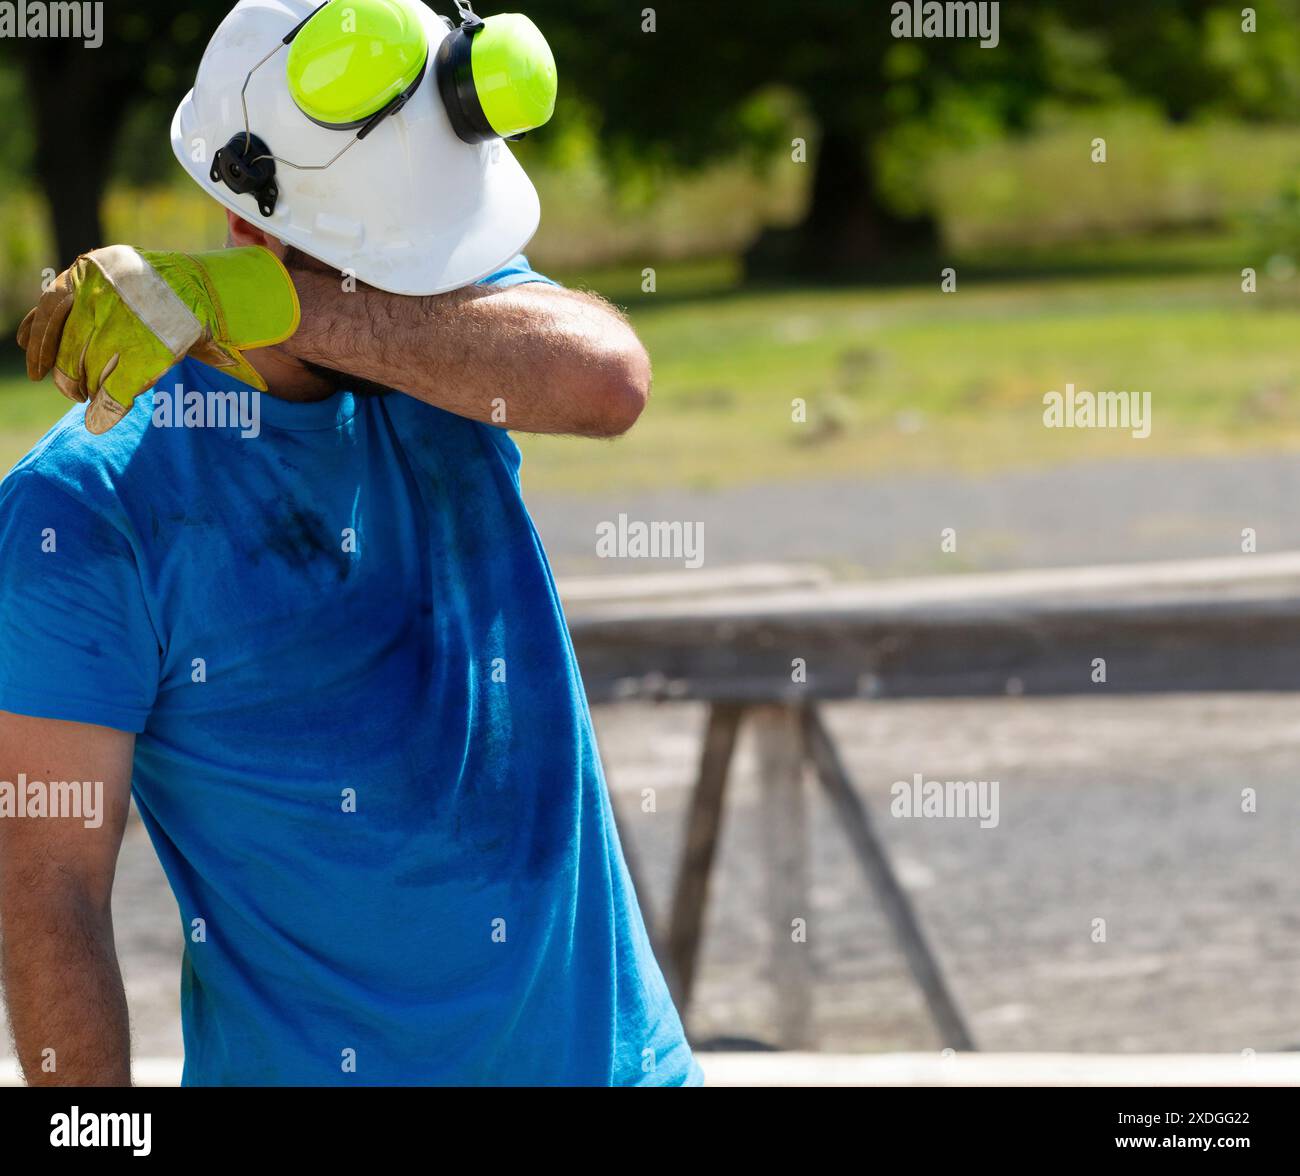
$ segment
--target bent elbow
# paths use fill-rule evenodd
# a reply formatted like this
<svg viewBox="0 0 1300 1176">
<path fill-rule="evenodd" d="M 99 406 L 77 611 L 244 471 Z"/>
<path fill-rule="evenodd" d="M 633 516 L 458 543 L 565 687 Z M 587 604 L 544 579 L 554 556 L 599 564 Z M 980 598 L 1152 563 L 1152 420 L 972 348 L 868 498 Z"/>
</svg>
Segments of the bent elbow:
<svg viewBox="0 0 1300 1176">
<path fill-rule="evenodd" d="M 594 392 L 595 409 L 592 434 L 603 437 L 620 436 L 630 430 L 646 407 L 650 396 L 651 374 L 649 359 L 643 349 L 638 348 L 630 354 L 622 355 L 607 365 L 598 378 Z"/>
</svg>

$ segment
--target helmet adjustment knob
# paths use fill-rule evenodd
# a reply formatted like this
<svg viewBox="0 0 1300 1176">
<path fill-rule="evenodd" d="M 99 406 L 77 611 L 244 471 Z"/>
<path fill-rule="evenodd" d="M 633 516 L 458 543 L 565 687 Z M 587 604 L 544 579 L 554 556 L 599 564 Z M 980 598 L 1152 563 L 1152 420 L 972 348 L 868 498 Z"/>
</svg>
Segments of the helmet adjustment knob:
<svg viewBox="0 0 1300 1176">
<path fill-rule="evenodd" d="M 278 196 L 278 187 L 275 182 L 275 161 L 263 140 L 251 133 L 237 132 L 226 144 L 215 153 L 209 177 L 215 183 L 223 183 L 237 194 L 253 194 L 263 215 L 269 217 L 274 213 Z"/>
</svg>

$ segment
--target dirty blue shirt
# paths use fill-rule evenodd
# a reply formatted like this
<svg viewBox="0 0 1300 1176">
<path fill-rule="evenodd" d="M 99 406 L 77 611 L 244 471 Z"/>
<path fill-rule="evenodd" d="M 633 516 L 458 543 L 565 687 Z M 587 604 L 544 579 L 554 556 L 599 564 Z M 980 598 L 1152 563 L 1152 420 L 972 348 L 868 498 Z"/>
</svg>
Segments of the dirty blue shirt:
<svg viewBox="0 0 1300 1176">
<path fill-rule="evenodd" d="M 109 435 L 91 436 L 76 405 L 0 483 L 0 709 L 136 732 L 132 792 L 177 899 L 185 942 L 181 989 L 187 1084 L 684 1084 L 700 1079 L 644 929 L 619 845 L 577 666 L 547 560 L 520 496 L 518 450 L 507 434 L 396 393 L 293 403 L 262 395 L 189 359 L 167 373 Z M 257 406 L 256 428 L 215 422 L 215 411 L 190 413 L 191 427 L 162 427 L 164 393 L 181 409 L 224 389 Z M 521 258 L 490 282 L 542 281 Z"/>
</svg>

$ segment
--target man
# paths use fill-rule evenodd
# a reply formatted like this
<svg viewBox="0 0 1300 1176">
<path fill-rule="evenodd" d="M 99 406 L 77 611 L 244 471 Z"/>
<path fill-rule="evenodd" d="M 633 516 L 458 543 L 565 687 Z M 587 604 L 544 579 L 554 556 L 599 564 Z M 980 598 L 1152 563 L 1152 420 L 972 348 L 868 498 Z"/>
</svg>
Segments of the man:
<svg viewBox="0 0 1300 1176">
<path fill-rule="evenodd" d="M 270 190 L 235 192 L 217 165 L 189 169 L 227 209 L 231 249 L 225 261 L 104 249 L 63 277 L 23 330 L 30 366 L 89 407 L 72 409 L 0 484 L 0 779 L 103 782 L 99 822 L 47 815 L 0 821 L 0 911 L 5 989 L 18 1054 L 29 1083 L 128 1084 L 129 1025 L 109 914 L 113 870 L 132 791 L 178 901 L 185 942 L 182 994 L 186 1084 L 696 1084 L 700 1077 L 650 948 L 619 848 L 577 668 L 543 549 L 519 496 L 519 452 L 502 427 L 610 438 L 631 426 L 648 397 L 649 360 L 625 321 L 598 298 L 561 289 L 511 255 L 532 232 L 527 201 L 502 210 L 501 185 L 522 192 L 504 144 L 464 140 L 431 67 L 395 109 L 321 173 L 276 168 L 277 237 L 263 208 Z M 251 129 L 217 125 L 260 57 L 316 6 L 293 0 L 241 0 L 214 37 L 172 132 L 187 168 L 196 129 L 241 151 L 255 133 L 282 162 L 343 141 L 318 121 L 293 122 L 309 101 L 284 68 L 260 70 L 246 90 Z M 452 187 L 403 227 L 390 221 L 425 164 L 385 168 L 385 156 L 419 141 Z M 348 0 L 368 47 L 411 41 L 408 0 Z M 175 428 L 185 405 L 229 394 L 256 398 L 257 419 Z M 341 35 L 327 4 L 300 35 L 312 50 Z M 450 30 L 420 7 L 429 60 Z M 183 346 L 189 350 L 162 378 L 130 376 Z M 444 241 L 449 206 L 471 210 Z"/>
</svg>

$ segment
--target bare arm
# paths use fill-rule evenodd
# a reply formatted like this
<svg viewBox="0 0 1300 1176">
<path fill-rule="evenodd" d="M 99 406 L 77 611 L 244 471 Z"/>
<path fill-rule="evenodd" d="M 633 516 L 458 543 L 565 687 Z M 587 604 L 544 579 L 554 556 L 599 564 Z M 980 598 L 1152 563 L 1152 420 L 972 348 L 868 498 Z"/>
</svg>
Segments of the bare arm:
<svg viewBox="0 0 1300 1176">
<path fill-rule="evenodd" d="M 294 268 L 293 275 L 303 309 L 298 333 L 280 347 L 288 355 L 390 387 L 462 416 L 526 432 L 611 436 L 625 432 L 636 420 L 649 396 L 650 362 L 642 345 L 619 311 L 595 296 L 536 283 L 501 289 L 476 287 L 428 297 L 396 296 L 364 286 L 345 293 L 336 274 Z"/>
<path fill-rule="evenodd" d="M 0 818 L 0 929 L 4 939 L 0 968 L 16 1049 L 30 1085 L 77 1086 L 130 1085 L 129 1033 L 126 1001 L 115 951 L 110 902 L 113 877 L 128 810 L 134 735 L 105 727 L 26 717 L 0 711 L 0 779 L 16 783 L 24 773 L 28 781 L 102 781 L 101 824 L 87 828 L 85 818 L 60 816 Z"/>
</svg>

